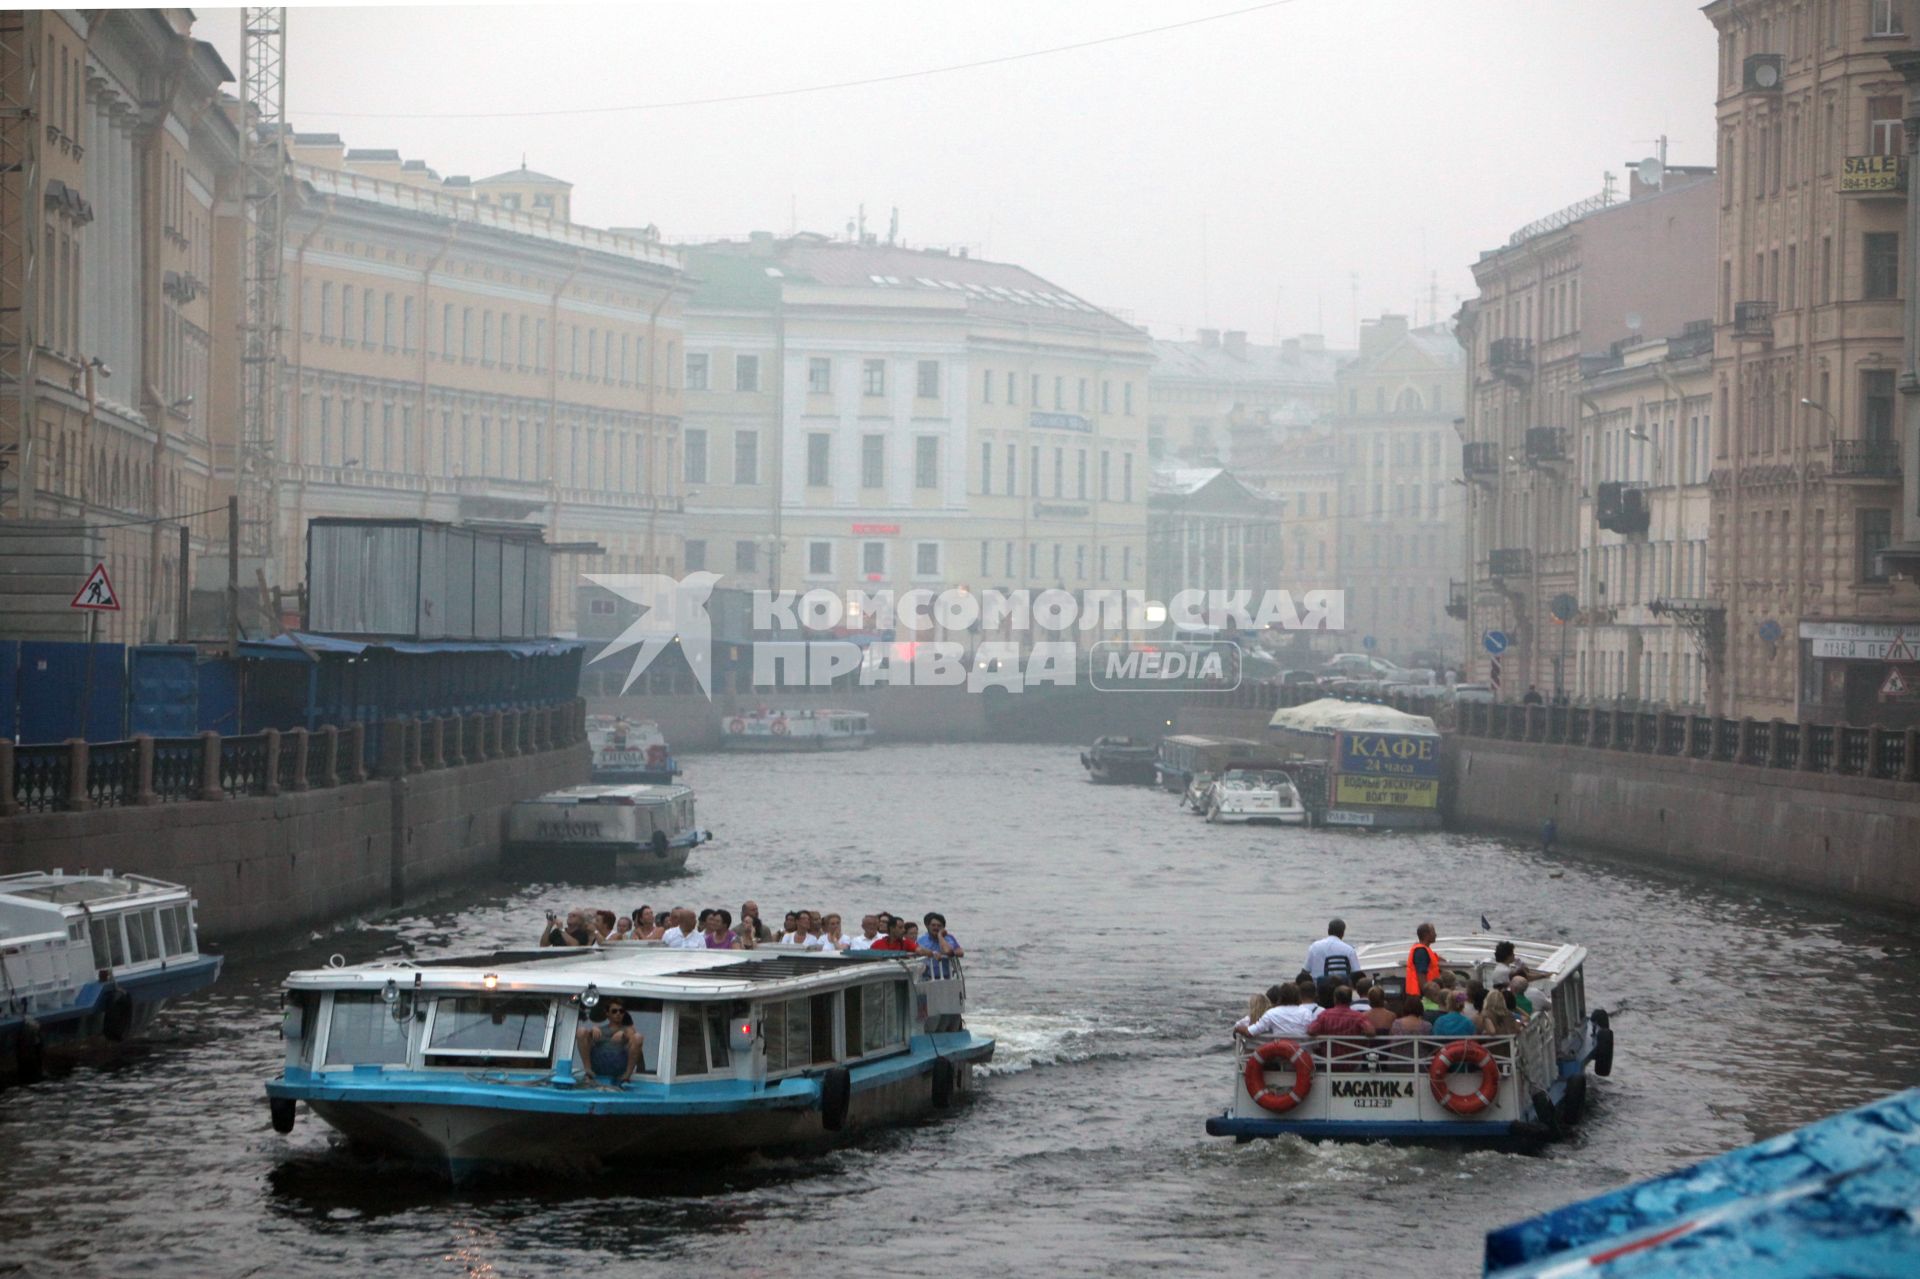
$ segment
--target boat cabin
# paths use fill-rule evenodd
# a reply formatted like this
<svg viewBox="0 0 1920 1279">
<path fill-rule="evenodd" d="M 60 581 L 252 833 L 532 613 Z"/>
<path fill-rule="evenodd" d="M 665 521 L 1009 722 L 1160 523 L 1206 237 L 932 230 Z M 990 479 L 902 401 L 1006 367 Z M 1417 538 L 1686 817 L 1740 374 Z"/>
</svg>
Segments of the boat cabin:
<svg viewBox="0 0 1920 1279">
<path fill-rule="evenodd" d="M 1261 750 L 1260 744 L 1247 739 L 1193 735 L 1176 735 L 1163 738 L 1159 744 L 1156 765 L 1162 788 L 1175 793 L 1184 792 L 1197 774 L 1217 775 L 1234 765 L 1252 760 Z"/>
</svg>

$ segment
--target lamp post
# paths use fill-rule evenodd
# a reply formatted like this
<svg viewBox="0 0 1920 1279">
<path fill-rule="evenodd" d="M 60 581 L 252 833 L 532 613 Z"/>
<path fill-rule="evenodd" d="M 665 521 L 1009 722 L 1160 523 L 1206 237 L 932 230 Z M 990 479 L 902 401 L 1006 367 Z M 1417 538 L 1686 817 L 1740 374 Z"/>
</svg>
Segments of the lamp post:
<svg viewBox="0 0 1920 1279">
<path fill-rule="evenodd" d="M 1658 438 L 1643 426 L 1628 430 L 1626 438 L 1651 445 L 1654 453 L 1653 489 L 1657 490 L 1663 486 L 1666 476 L 1664 453 Z M 1679 641 L 1677 622 L 1668 624 L 1669 639 L 1666 649 L 1668 705 L 1677 704 L 1678 655 Z M 1667 571 L 1658 583 L 1657 597 L 1667 597 L 1672 595 L 1671 567 L 1675 552 L 1675 515 L 1670 509 L 1663 537 L 1669 543 L 1667 551 Z"/>
</svg>

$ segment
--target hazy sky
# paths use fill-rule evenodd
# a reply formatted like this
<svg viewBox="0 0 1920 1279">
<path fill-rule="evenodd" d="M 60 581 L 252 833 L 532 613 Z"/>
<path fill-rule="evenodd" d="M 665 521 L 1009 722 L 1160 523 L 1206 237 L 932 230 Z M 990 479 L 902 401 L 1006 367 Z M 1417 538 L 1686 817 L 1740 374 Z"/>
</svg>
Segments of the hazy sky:
<svg viewBox="0 0 1920 1279">
<path fill-rule="evenodd" d="M 1691 0 L 1295 0 L 1174 30 L 987 67 L 758 101 L 577 115 L 487 119 L 488 114 L 652 104 L 810 86 L 1002 57 L 1244 9 L 1257 0 L 980 0 L 935 4 L 887 0 L 704 1 L 623 5 L 295 8 L 288 23 L 288 117 L 299 130 L 340 132 L 349 146 L 394 147 L 445 174 L 489 175 L 521 163 L 575 182 L 574 218 L 595 225 L 658 225 L 670 240 L 796 227 L 838 234 L 864 201 L 868 228 L 884 235 L 894 205 L 907 243 L 960 245 L 1025 266 L 1170 338 L 1197 327 L 1246 328 L 1255 340 L 1322 327 L 1337 344 L 1352 338 L 1356 273 L 1360 315 L 1427 306 L 1430 273 L 1437 271 L 1441 313 L 1473 291 L 1469 263 L 1524 223 L 1590 195 L 1669 134 L 1671 163 L 1712 162 L 1715 52 L 1712 29 Z M 237 10 L 202 10 L 198 28 L 239 72 Z"/>
</svg>

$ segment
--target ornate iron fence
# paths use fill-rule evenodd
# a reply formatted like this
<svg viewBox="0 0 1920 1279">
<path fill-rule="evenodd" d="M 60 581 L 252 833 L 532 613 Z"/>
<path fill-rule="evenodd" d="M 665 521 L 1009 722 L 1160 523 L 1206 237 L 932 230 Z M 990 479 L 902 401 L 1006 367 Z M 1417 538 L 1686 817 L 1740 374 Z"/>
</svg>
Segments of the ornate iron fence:
<svg viewBox="0 0 1920 1279">
<path fill-rule="evenodd" d="M 138 747 L 133 741 L 94 744 L 89 747 L 85 790 L 88 801 L 97 807 L 116 807 L 133 802 L 138 788 Z"/>
<path fill-rule="evenodd" d="M 70 790 L 71 749 L 64 744 L 17 746 L 14 758 L 14 798 L 22 809 L 28 811 L 51 811 L 65 806 Z"/>
</svg>

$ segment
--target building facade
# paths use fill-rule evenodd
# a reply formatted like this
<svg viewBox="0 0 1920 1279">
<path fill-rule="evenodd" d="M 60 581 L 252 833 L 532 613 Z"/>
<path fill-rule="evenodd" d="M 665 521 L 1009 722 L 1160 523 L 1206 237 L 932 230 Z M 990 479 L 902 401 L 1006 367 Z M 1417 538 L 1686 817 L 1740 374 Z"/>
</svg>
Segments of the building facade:
<svg viewBox="0 0 1920 1279">
<path fill-rule="evenodd" d="M 1887 56 L 1912 50 L 1909 6 L 1900 0 L 1810 5 L 1781 0 L 1718 1 L 1704 10 L 1719 35 L 1718 114 L 1721 166 L 1715 390 L 1719 402 L 1713 506 L 1716 577 L 1725 609 L 1729 714 L 1833 722 L 1920 722 L 1915 704 L 1884 701 L 1885 649 L 1907 627 L 1920 639 L 1920 598 L 1896 584 L 1881 553 L 1906 534 L 1898 396 L 1904 341 L 1903 291 L 1909 281 L 1905 169 L 1906 81 Z"/>
<path fill-rule="evenodd" d="M 1149 383 L 1149 450 L 1155 460 L 1169 455 L 1193 466 L 1231 464 L 1245 459 L 1235 457 L 1236 439 L 1243 440 L 1242 452 L 1256 448 L 1273 430 L 1320 421 L 1336 409 L 1335 374 L 1342 353 L 1330 352 L 1321 335 L 1302 335 L 1271 346 L 1248 342 L 1245 331 L 1200 329 L 1195 340 L 1157 340 L 1153 343 L 1154 361 Z"/>
<path fill-rule="evenodd" d="M 1411 329 L 1405 316 L 1390 315 L 1362 324 L 1359 355 L 1342 366 L 1335 380 L 1338 411 L 1330 422 L 1340 463 L 1341 582 L 1347 594 L 1347 629 L 1374 639 L 1375 652 L 1399 661 L 1457 665 L 1462 647 L 1459 628 L 1447 618 L 1450 575 L 1457 572 L 1463 508 L 1455 419 L 1460 414 L 1462 352 L 1448 325 Z"/>
<path fill-rule="evenodd" d="M 1144 584 L 1147 512 L 1146 389 L 1151 353 L 1147 335 L 1018 266 L 879 243 L 756 234 L 747 241 L 709 244 L 692 252 L 691 270 L 702 282 L 688 311 L 686 483 L 689 490 L 687 564 L 720 574 L 724 585 L 803 590 L 991 588 L 1138 589 Z"/>
<path fill-rule="evenodd" d="M 210 44 L 193 38 L 191 13 L 175 10 L 44 10 L 13 13 L 0 67 L 5 155 L 0 155 L 0 292 L 6 295 L 0 343 L 0 516 L 71 521 L 102 528 L 107 564 L 122 610 L 101 615 L 100 639 L 131 643 L 179 638 L 179 526 L 189 525 L 194 554 L 224 535 L 224 522 L 202 513 L 215 504 L 208 422 L 216 347 L 227 340 L 215 318 L 214 294 L 239 287 L 239 256 L 225 252 L 218 228 L 237 182 L 238 135 L 221 95 L 232 76 Z"/>
<path fill-rule="evenodd" d="M 1464 546 L 1466 659 L 1477 678 L 1491 679 L 1496 671 L 1481 637 L 1498 630 L 1509 644 L 1498 660 L 1502 696 L 1516 697 L 1530 686 L 1566 694 L 1571 676 L 1549 608 L 1556 598 L 1577 598 L 1579 528 L 1573 446 L 1580 411 L 1582 357 L 1606 354 L 1614 343 L 1645 333 L 1675 333 L 1712 307 L 1718 188 L 1711 170 L 1671 167 L 1649 182 L 1635 174 L 1626 200 L 1616 199 L 1612 189 L 1520 229 L 1502 248 L 1485 253 L 1473 267 L 1480 294 L 1463 308 L 1456 325 L 1467 371 L 1461 471 L 1471 488 Z"/>
<path fill-rule="evenodd" d="M 401 516 L 529 527 L 562 548 L 554 562 L 552 614 L 557 631 L 574 632 L 578 579 L 584 573 L 678 572 L 681 566 L 680 457 L 682 314 L 689 290 L 678 253 L 648 239 L 580 226 L 567 221 L 569 184 L 524 168 L 477 182 L 446 178 L 391 151 L 348 151 L 334 135 L 294 134 L 285 252 L 284 411 L 275 466 L 278 576 L 283 584 L 302 579 L 306 520 L 316 516 Z"/>
<path fill-rule="evenodd" d="M 1150 487 L 1145 584 L 1149 600 L 1166 602 L 1182 591 L 1247 592 L 1257 601 L 1262 592 L 1283 586 L 1283 549 L 1278 501 L 1219 468 L 1180 467 L 1163 463 L 1154 468 Z"/>
</svg>

